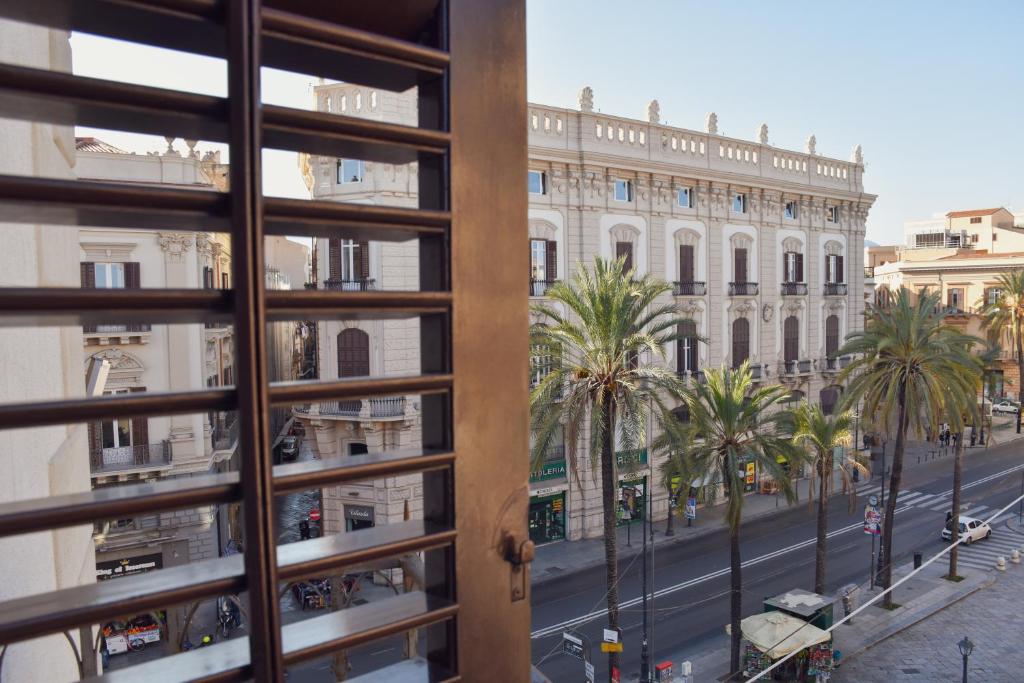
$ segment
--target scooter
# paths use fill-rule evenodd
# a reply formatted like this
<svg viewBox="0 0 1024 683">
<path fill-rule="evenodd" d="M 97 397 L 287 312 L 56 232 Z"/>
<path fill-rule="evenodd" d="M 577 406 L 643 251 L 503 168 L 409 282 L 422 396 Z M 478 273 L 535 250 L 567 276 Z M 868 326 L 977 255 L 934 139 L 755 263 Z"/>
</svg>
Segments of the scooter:
<svg viewBox="0 0 1024 683">
<path fill-rule="evenodd" d="M 232 629 L 239 627 L 241 623 L 238 605 L 230 597 L 219 597 L 217 601 L 219 629 L 222 638 L 226 638 Z"/>
</svg>

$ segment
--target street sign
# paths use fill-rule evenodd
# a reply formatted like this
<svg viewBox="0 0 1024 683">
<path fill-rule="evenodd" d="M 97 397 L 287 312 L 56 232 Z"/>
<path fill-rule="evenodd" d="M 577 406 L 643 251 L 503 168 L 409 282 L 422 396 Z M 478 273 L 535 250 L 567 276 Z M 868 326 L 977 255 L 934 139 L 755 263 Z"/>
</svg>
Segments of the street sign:
<svg viewBox="0 0 1024 683">
<path fill-rule="evenodd" d="M 595 679 L 595 670 L 593 664 L 589 662 L 585 662 L 585 672 L 588 683 L 594 683 Z"/>
<path fill-rule="evenodd" d="M 321 514 L 318 508 L 314 508 L 309 512 L 309 517 L 310 521 L 319 522 L 321 518 Z"/>
<path fill-rule="evenodd" d="M 685 513 L 686 519 L 696 519 L 696 509 L 697 501 L 695 497 L 691 497 L 687 499 Z"/>
<path fill-rule="evenodd" d="M 618 668 L 613 666 L 611 669 L 610 676 L 613 683 L 620 683 L 620 673 Z"/>
<path fill-rule="evenodd" d="M 874 506 L 870 504 L 865 506 L 864 515 L 864 533 L 872 535 L 880 535 L 881 531 L 881 521 L 882 517 L 880 511 Z"/>
<path fill-rule="evenodd" d="M 619 652 L 623 652 L 623 644 L 618 642 L 614 643 L 606 642 L 601 642 L 601 653 Z"/>
<path fill-rule="evenodd" d="M 585 660 L 585 652 L 582 639 L 563 631 L 562 653 L 581 660 Z"/>
<path fill-rule="evenodd" d="M 615 643 L 619 641 L 619 633 L 615 630 L 607 629 L 603 629 L 603 642 Z"/>
</svg>

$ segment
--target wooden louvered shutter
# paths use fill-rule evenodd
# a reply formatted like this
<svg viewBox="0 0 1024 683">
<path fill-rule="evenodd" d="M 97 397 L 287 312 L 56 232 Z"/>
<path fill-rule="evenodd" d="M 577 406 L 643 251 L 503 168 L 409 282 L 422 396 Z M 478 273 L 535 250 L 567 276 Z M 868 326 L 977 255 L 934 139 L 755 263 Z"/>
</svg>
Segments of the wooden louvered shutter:
<svg viewBox="0 0 1024 683">
<path fill-rule="evenodd" d="M 148 418 L 140 416 L 132 417 L 131 423 L 132 425 L 132 451 L 135 464 L 144 464 L 149 461 L 148 452 L 148 445 L 149 441 L 148 432 Z M 131 387 L 130 393 L 144 393 L 147 389 L 144 387 Z"/>
<path fill-rule="evenodd" d="M 831 315 L 826 318 L 826 358 L 833 358 L 836 356 L 838 349 L 839 325 L 838 316 Z"/>
<path fill-rule="evenodd" d="M 102 467 L 102 422 L 98 421 L 88 422 L 88 438 L 91 467 L 95 469 Z"/>
<path fill-rule="evenodd" d="M 747 249 L 743 248 L 736 248 L 734 252 L 734 281 L 738 283 L 744 283 L 748 281 L 747 276 Z"/>
<path fill-rule="evenodd" d="M 140 266 L 139 262 L 124 262 L 125 276 L 125 289 L 137 289 L 141 288 L 141 281 Z"/>
<path fill-rule="evenodd" d="M 836 282 L 841 283 L 845 282 L 844 263 L 844 257 L 840 255 L 836 257 Z"/>
<path fill-rule="evenodd" d="M 95 289 L 95 262 L 80 262 L 80 268 L 81 288 Z"/>
<path fill-rule="evenodd" d="M 801 253 L 795 253 L 795 261 L 796 281 L 801 283 L 805 281 L 804 276 L 804 255 Z"/>
<path fill-rule="evenodd" d="M 546 243 L 545 263 L 546 273 L 546 279 L 550 282 L 557 280 L 557 242 L 549 239 Z"/>
<path fill-rule="evenodd" d="M 329 269 L 328 278 L 333 280 L 340 279 L 341 275 L 341 247 L 339 238 L 333 238 L 328 240 L 328 263 Z"/>
<path fill-rule="evenodd" d="M 623 268 L 624 272 L 627 272 L 633 268 L 633 244 L 630 242 L 616 242 L 616 258 L 620 258 L 624 257 L 625 259 Z"/>
<path fill-rule="evenodd" d="M 788 316 L 784 322 L 784 361 L 793 361 L 798 360 L 799 350 L 799 320 L 794 316 Z"/>
<path fill-rule="evenodd" d="M 680 282 L 695 282 L 694 246 L 690 245 L 680 245 L 679 250 L 679 272 Z"/>
<path fill-rule="evenodd" d="M 363 280 L 368 280 L 370 271 L 369 260 L 369 253 L 368 242 L 364 241 L 357 242 L 358 258 L 358 279 Z"/>
<path fill-rule="evenodd" d="M 826 255 L 825 274 L 825 279 L 826 283 L 835 282 L 832 275 L 834 259 L 835 257 L 831 255 Z"/>
<path fill-rule="evenodd" d="M 744 318 L 739 318 L 733 322 L 732 329 L 733 333 L 732 346 L 732 366 L 736 368 L 749 358 L 749 321 Z"/>
</svg>

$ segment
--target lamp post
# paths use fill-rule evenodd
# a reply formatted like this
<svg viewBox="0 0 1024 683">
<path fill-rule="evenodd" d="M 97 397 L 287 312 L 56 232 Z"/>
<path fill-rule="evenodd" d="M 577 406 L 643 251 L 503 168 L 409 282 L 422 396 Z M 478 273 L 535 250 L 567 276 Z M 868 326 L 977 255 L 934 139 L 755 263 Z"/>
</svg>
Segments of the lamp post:
<svg viewBox="0 0 1024 683">
<path fill-rule="evenodd" d="M 957 643 L 958 648 L 961 654 L 963 662 L 963 666 L 962 679 L 963 683 L 967 683 L 968 665 L 968 659 L 974 648 L 974 644 L 965 635 L 964 639 Z"/>
<path fill-rule="evenodd" d="M 987 374 L 983 369 L 982 378 L 982 398 L 981 413 L 979 418 L 981 426 L 979 440 L 979 444 L 983 446 L 985 445 L 985 401 L 987 388 L 986 384 Z"/>
</svg>

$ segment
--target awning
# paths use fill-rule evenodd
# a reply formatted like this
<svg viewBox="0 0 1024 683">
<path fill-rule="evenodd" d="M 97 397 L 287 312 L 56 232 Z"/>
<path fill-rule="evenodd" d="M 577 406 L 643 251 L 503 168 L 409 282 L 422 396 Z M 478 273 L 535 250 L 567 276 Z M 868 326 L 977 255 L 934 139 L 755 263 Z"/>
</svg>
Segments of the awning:
<svg viewBox="0 0 1024 683">
<path fill-rule="evenodd" d="M 761 651 L 765 653 L 772 659 L 777 659 L 786 655 L 829 640 L 831 635 L 822 629 L 782 612 L 774 611 L 752 615 L 742 620 L 741 625 L 742 636 Z"/>
</svg>

